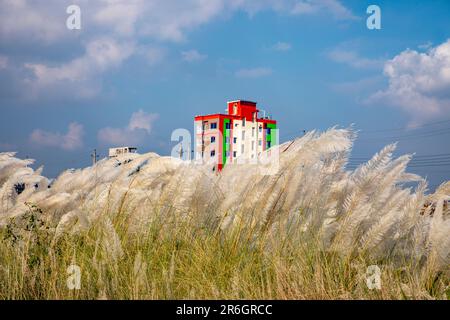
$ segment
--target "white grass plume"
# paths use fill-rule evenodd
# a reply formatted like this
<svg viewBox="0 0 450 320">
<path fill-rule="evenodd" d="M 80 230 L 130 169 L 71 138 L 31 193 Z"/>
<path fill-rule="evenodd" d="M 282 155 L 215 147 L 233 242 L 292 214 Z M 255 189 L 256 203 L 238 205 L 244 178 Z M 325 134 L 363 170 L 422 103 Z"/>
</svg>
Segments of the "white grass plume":
<svg viewBox="0 0 450 320">
<path fill-rule="evenodd" d="M 118 158 L 101 160 L 94 166 L 79 170 L 64 171 L 47 189 L 48 181 L 41 173 L 28 167 L 33 161 L 16 159 L 14 153 L 0 153 L 0 225 L 7 223 L 9 217 L 23 213 L 25 201 L 34 203 L 57 224 L 57 233 L 86 229 L 94 223 L 103 221 L 106 245 L 112 259 L 121 259 L 120 241 L 111 222 L 116 215 L 127 213 L 128 232 L 138 232 L 152 219 L 166 219 L 172 223 L 186 219 L 195 219 L 197 225 L 208 227 L 221 226 L 221 230 L 226 234 L 248 222 L 250 238 L 264 231 L 275 240 L 280 232 L 299 241 L 309 236 L 321 238 L 324 249 L 350 254 L 364 251 L 376 257 L 396 256 L 414 258 L 419 261 L 434 256 L 441 267 L 449 264 L 450 238 L 448 208 L 443 205 L 450 197 L 450 183 L 445 184 L 432 195 L 425 195 L 426 181 L 405 171 L 412 156 L 406 155 L 393 160 L 394 144 L 387 146 L 366 163 L 351 172 L 345 169 L 355 137 L 353 130 L 333 128 L 323 133 L 311 132 L 302 137 L 280 145 L 279 171 L 274 175 L 265 175 L 256 164 L 227 165 L 221 173 L 212 172 L 211 166 L 188 163 L 168 157 L 161 157 L 153 153 L 124 155 Z M 434 214 L 419 214 L 427 201 L 435 204 Z M 26 189 L 20 194 L 16 193 L 13 186 L 23 182 Z M 405 187 L 404 182 L 419 182 L 415 189 Z M 38 189 L 32 186 L 39 181 Z"/>
</svg>

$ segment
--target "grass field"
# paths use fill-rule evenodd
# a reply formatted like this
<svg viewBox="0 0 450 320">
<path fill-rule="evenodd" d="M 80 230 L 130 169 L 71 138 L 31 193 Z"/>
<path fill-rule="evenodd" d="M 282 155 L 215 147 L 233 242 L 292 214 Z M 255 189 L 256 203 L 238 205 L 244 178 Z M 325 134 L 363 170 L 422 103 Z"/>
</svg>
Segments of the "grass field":
<svg viewBox="0 0 450 320">
<path fill-rule="evenodd" d="M 248 224 L 236 225 L 233 231 L 226 234 L 218 227 L 214 228 L 209 224 L 200 224 L 193 218 L 181 222 L 174 219 L 154 219 L 142 234 L 129 235 L 123 227 L 127 222 L 127 212 L 119 212 L 111 222 L 94 225 L 89 231 L 74 235 L 65 235 L 55 239 L 49 227 L 38 218 L 38 209 L 32 206 L 28 213 L 1 234 L 3 240 L 0 246 L 0 299 L 448 299 L 450 294 L 448 276 L 432 267 L 429 262 L 425 265 L 407 260 L 371 259 L 369 254 L 363 253 L 344 255 L 326 250 L 312 237 L 292 239 L 284 233 L 278 234 L 255 230 Z M 367 282 L 369 265 L 377 265 L 380 269 L 380 288 L 369 289 Z M 73 274 L 69 265 L 77 265 L 80 269 L 80 289 L 70 290 L 67 283 Z"/>
<path fill-rule="evenodd" d="M 410 156 L 392 159 L 393 146 L 386 147 L 370 161 L 351 173 L 344 168 L 354 138 L 351 131 L 333 129 L 323 134 L 308 134 L 288 147 L 282 146 L 278 174 L 266 176 L 252 166 L 228 168 L 218 175 L 207 170 L 150 154 L 122 160 L 104 160 L 94 167 L 64 173 L 49 186 L 40 171 L 29 168 L 29 161 L 14 158 L 12 154 L 0 154 L 0 299 L 449 299 L 449 209 L 445 202 L 450 193 L 450 184 L 444 185 L 432 194 L 426 194 L 426 181 L 405 172 Z M 19 182 L 25 185 L 24 191 L 17 195 L 10 191 Z M 418 184 L 413 188 L 404 184 L 417 180 Z M 372 282 L 378 275 L 372 270 L 380 270 L 379 282 Z"/>
</svg>

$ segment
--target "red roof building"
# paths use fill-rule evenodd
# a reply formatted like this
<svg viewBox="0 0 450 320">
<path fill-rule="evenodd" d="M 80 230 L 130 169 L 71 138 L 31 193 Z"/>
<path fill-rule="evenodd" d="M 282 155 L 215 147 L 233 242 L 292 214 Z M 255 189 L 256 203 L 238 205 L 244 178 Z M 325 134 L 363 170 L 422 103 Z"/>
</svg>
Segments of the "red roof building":
<svg viewBox="0 0 450 320">
<path fill-rule="evenodd" d="M 214 164 L 214 168 L 220 170 L 228 163 L 235 163 L 238 159 L 248 161 L 256 160 L 259 154 L 275 145 L 276 141 L 275 137 L 276 121 L 266 116 L 259 117 L 256 102 L 241 100 L 227 102 L 227 114 L 218 114 L 202 115 L 194 117 L 195 125 L 195 158 L 204 162 Z"/>
</svg>

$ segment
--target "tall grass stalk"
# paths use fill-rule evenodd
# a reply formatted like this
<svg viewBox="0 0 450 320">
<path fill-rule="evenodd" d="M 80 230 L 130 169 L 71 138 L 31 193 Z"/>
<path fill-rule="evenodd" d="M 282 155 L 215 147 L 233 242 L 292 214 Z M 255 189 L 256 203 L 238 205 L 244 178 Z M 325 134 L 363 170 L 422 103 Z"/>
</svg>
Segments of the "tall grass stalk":
<svg viewBox="0 0 450 320">
<path fill-rule="evenodd" d="M 296 140 L 280 146 L 278 169 L 274 173 L 264 165 L 227 165 L 221 173 L 213 172 L 209 165 L 197 165 L 151 153 L 142 155 L 132 154 L 115 159 L 103 159 L 93 167 L 63 172 L 54 182 L 42 176 L 42 169 L 34 170 L 29 166 L 33 161 L 16 159 L 13 153 L 0 153 L 0 299 L 320 299 L 449 299 L 450 233 L 450 183 L 444 184 L 431 194 L 427 193 L 427 182 L 423 179 L 406 171 L 411 156 L 392 157 L 396 145 L 389 145 L 353 171 L 345 169 L 355 136 L 354 131 L 334 128 L 323 133 L 311 132 Z M 70 265 L 81 269 L 81 288 L 72 290 L 68 286 Z M 369 288 L 367 280 L 374 265 L 380 269 L 380 289 Z"/>
</svg>

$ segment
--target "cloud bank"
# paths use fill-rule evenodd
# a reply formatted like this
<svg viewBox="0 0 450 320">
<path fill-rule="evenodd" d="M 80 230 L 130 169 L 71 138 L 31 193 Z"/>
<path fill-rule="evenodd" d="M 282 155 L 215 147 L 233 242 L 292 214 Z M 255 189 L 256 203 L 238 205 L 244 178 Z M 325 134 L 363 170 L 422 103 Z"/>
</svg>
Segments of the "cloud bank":
<svg viewBox="0 0 450 320">
<path fill-rule="evenodd" d="M 24 0 L 2 0 L 0 4 L 0 42 L 7 44 L 13 53 L 15 44 L 27 47 L 33 52 L 36 46 L 40 48 L 42 56 L 28 55 L 14 59 L 15 65 L 11 67 L 11 72 L 20 73 L 19 78 L 27 77 L 19 84 L 32 92 L 31 97 L 62 95 L 73 97 L 91 98 L 99 94 L 102 88 L 102 78 L 108 70 L 118 67 L 129 58 L 136 55 L 144 56 L 150 66 L 161 61 L 165 55 L 164 50 L 156 49 L 155 44 L 166 43 L 181 43 L 186 41 L 188 32 L 217 19 L 225 19 L 239 11 L 253 15 L 261 11 L 273 11 L 279 13 L 293 15 L 315 14 L 326 11 L 339 20 L 351 20 L 355 17 L 340 1 L 334 0 L 299 1 L 295 0 L 183 0 L 161 1 L 129 0 L 78 0 L 69 2 L 57 0 L 40 1 Z M 67 17 L 66 7 L 76 3 L 81 9 L 81 30 L 68 30 L 65 25 Z M 182 52 L 183 61 L 191 62 L 203 60 L 208 56 L 195 50 Z M 45 51 L 61 50 L 58 59 L 49 58 Z M 6 68 L 8 64 L 8 55 L 0 60 L 0 68 Z M 277 50 L 288 50 L 289 45 L 280 43 Z M 144 46 L 150 46 L 151 50 L 147 50 Z"/>
<path fill-rule="evenodd" d="M 384 74 L 387 78 L 389 82 L 388 87 L 375 93 L 369 98 L 368 102 L 373 103 L 386 103 L 400 108 L 409 114 L 412 119 L 410 125 L 415 125 L 423 123 L 431 119 L 436 119 L 442 117 L 448 118 L 450 111 L 450 39 L 445 42 L 422 53 L 417 51 L 408 49 L 404 51 L 385 63 L 384 68 Z"/>
<path fill-rule="evenodd" d="M 57 66 L 50 66 L 40 63 L 26 63 L 24 66 L 32 72 L 32 76 L 24 80 L 31 86 L 34 96 L 45 90 L 53 90 L 59 87 L 63 91 L 65 86 L 69 86 L 72 93 L 77 96 L 90 97 L 96 94 L 99 89 L 99 81 L 98 76 L 112 68 L 118 66 L 134 52 L 134 46 L 132 43 L 120 42 L 110 38 L 100 38 L 88 42 L 86 46 L 86 53 L 82 56 Z"/>
<path fill-rule="evenodd" d="M 102 143 L 108 145 L 138 145 L 144 141 L 149 136 L 152 131 L 154 122 L 158 118 L 158 114 L 147 113 L 142 110 L 139 110 L 131 115 L 131 117 L 127 126 L 123 128 L 118 128 L 106 127 L 98 131 L 98 140 Z"/>
<path fill-rule="evenodd" d="M 69 124 L 67 133 L 65 134 L 51 132 L 45 131 L 41 129 L 37 129 L 32 132 L 30 136 L 30 142 L 38 146 L 47 147 L 52 147 L 59 148 L 64 150 L 71 151 L 81 148 L 83 145 L 82 139 L 84 134 L 84 130 L 82 125 L 75 122 Z"/>
</svg>

